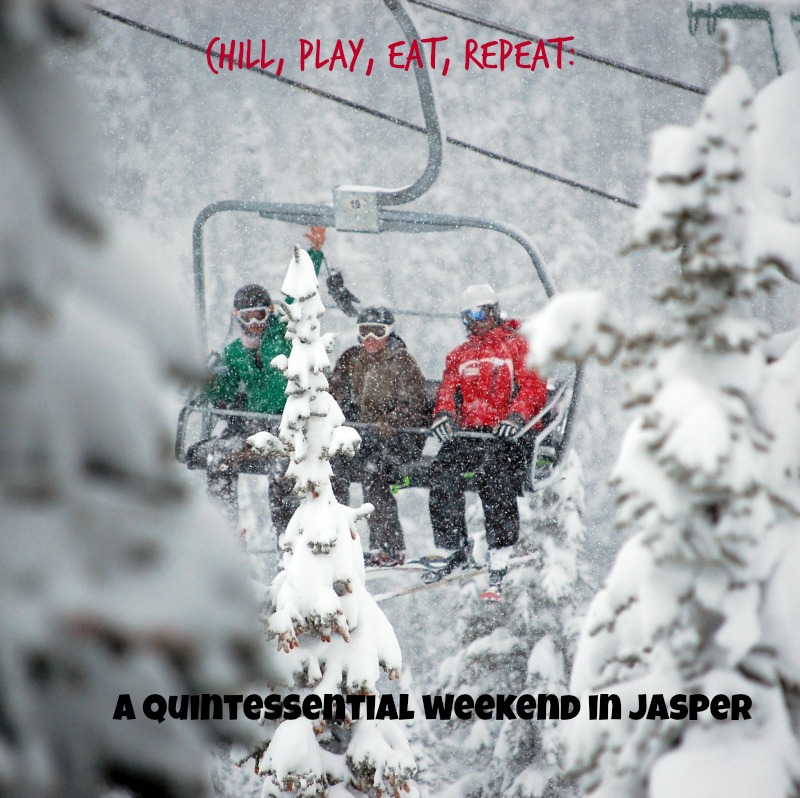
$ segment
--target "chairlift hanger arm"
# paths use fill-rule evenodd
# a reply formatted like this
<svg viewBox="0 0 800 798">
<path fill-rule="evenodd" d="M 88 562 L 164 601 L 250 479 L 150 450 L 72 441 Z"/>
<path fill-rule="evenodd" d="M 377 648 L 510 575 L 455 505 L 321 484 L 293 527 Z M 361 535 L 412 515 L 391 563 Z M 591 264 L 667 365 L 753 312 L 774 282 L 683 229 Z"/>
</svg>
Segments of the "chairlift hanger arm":
<svg viewBox="0 0 800 798">
<path fill-rule="evenodd" d="M 694 3 L 689 0 L 687 4 L 687 15 L 689 22 L 689 31 L 692 36 L 697 34 L 701 19 L 705 19 L 707 33 L 712 36 L 716 31 L 718 20 L 725 19 L 766 22 L 770 38 L 777 74 L 782 75 L 788 63 L 790 64 L 796 59 L 784 48 L 793 47 L 796 51 L 796 44 L 792 45 L 789 41 L 789 37 L 793 36 L 792 24 L 800 20 L 800 13 L 789 8 L 782 9 L 767 2 L 745 2 L 717 3 L 715 9 L 709 4 L 695 8 Z"/>
<path fill-rule="evenodd" d="M 208 328 L 207 319 L 203 232 L 206 222 L 217 214 L 225 212 L 255 212 L 267 219 L 272 219 L 301 225 L 331 227 L 335 226 L 333 207 L 321 205 L 282 203 L 270 203 L 234 200 L 222 200 L 208 205 L 202 209 L 194 221 L 192 237 L 194 290 L 197 323 L 204 351 L 208 351 Z"/>
<path fill-rule="evenodd" d="M 407 232 L 416 233 L 457 230 L 467 228 L 491 230 L 505 235 L 520 244 L 529 256 L 547 297 L 551 299 L 555 292 L 555 288 L 546 271 L 542 257 L 536 245 L 520 230 L 516 226 L 485 218 L 422 212 L 400 211 L 388 209 L 382 210 L 379 215 L 381 232 Z"/>
<path fill-rule="evenodd" d="M 379 205 L 398 205 L 413 201 L 426 192 L 435 182 L 441 166 L 443 151 L 443 136 L 425 52 L 420 52 L 425 65 L 423 69 L 413 69 L 423 112 L 428 143 L 428 161 L 422 175 L 413 183 L 399 189 L 388 189 L 382 188 L 374 189 Z M 421 38 L 412 19 L 400 0 L 383 0 L 402 30 L 408 44 Z"/>
<path fill-rule="evenodd" d="M 341 185 L 335 188 L 333 194 L 334 211 L 337 229 L 358 232 L 380 232 L 379 221 L 380 212 L 383 207 L 405 204 L 419 198 L 434 184 L 440 170 L 443 152 L 443 134 L 435 99 L 426 52 L 417 50 L 424 67 L 413 69 L 425 123 L 425 131 L 428 143 L 428 161 L 422 174 L 415 182 L 401 188 L 391 189 L 361 185 Z M 415 26 L 401 0 L 384 0 L 401 29 L 409 47 L 420 38 Z"/>
</svg>

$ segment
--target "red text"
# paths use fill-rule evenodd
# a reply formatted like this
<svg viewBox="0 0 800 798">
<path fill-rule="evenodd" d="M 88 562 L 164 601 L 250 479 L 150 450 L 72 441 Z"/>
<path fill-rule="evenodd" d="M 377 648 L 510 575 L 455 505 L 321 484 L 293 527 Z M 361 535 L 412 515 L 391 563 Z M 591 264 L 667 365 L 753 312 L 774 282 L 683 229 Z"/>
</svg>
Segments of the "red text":
<svg viewBox="0 0 800 798">
<path fill-rule="evenodd" d="M 229 46 L 221 41 L 220 37 L 215 37 L 209 43 L 206 49 L 207 66 L 215 75 L 227 65 L 228 70 L 232 71 L 235 67 L 239 69 L 249 69 L 258 68 L 265 70 L 275 64 L 275 59 L 267 59 L 266 41 L 262 39 L 260 43 L 260 48 L 254 58 L 251 39 L 244 41 L 231 40 Z M 278 59 L 277 74 L 282 74 L 284 58 Z M 214 47 L 217 43 L 221 43 L 218 53 L 214 51 Z M 218 57 L 218 70 L 214 64 L 214 57 Z"/>
<path fill-rule="evenodd" d="M 573 40 L 573 36 L 538 40 L 534 51 L 532 52 L 533 42 L 528 40 L 516 43 L 503 39 L 489 41 L 482 44 L 474 39 L 466 39 L 464 70 L 469 70 L 471 66 L 481 69 L 499 69 L 503 71 L 509 66 L 531 71 L 535 71 L 537 65 L 541 64 L 544 68 L 549 69 L 551 65 L 547 54 L 547 44 L 556 49 L 556 69 L 562 69 L 564 43 Z"/>
<path fill-rule="evenodd" d="M 364 44 L 364 38 L 355 41 L 348 39 L 349 54 L 345 51 L 345 46 L 341 40 L 337 39 L 330 56 L 326 58 L 322 58 L 322 42 L 318 39 L 312 41 L 304 39 L 299 39 L 300 49 L 300 71 L 305 71 L 308 62 L 310 62 L 313 54 L 313 67 L 318 70 L 327 66 L 329 72 L 338 66 L 353 72 Z M 367 68 L 367 74 L 371 73 L 372 59 L 370 59 L 370 63 Z"/>
<path fill-rule="evenodd" d="M 421 45 L 428 45 L 429 64 L 431 69 L 437 70 L 437 44 L 447 41 L 447 36 L 425 38 L 411 41 L 407 54 L 405 53 L 406 41 L 402 40 L 388 44 L 390 68 L 407 70 L 413 65 L 418 68 L 424 68 L 424 63 L 422 55 L 424 49 Z M 443 75 L 447 74 L 450 62 L 449 58 L 444 58 L 442 69 Z"/>
</svg>

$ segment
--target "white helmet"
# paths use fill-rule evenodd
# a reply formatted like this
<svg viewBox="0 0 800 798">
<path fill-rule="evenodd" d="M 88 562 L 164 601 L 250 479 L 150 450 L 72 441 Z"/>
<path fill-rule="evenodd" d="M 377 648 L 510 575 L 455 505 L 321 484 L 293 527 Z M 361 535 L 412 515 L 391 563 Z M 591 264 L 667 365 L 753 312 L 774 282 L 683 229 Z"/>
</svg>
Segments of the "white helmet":
<svg viewBox="0 0 800 798">
<path fill-rule="evenodd" d="M 493 288 L 487 284 L 475 284 L 467 287 L 462 294 L 460 311 L 464 311 L 484 306 L 492 306 L 498 304 L 499 299 Z"/>
</svg>

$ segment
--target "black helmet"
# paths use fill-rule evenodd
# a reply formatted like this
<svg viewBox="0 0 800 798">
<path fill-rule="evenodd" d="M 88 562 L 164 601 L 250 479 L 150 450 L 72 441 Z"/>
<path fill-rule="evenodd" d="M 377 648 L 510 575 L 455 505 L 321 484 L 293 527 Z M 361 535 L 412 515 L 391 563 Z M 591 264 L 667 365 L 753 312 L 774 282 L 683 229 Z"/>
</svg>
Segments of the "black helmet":
<svg viewBox="0 0 800 798">
<path fill-rule="evenodd" d="M 268 307 L 271 305 L 271 299 L 267 290 L 263 287 L 257 284 L 249 284 L 240 288 L 235 294 L 233 303 L 234 309 L 241 310 L 249 308 Z"/>
<path fill-rule="evenodd" d="M 359 311 L 357 318 L 357 324 L 373 323 L 378 324 L 393 325 L 395 320 L 392 311 L 383 306 L 368 306 Z"/>
</svg>

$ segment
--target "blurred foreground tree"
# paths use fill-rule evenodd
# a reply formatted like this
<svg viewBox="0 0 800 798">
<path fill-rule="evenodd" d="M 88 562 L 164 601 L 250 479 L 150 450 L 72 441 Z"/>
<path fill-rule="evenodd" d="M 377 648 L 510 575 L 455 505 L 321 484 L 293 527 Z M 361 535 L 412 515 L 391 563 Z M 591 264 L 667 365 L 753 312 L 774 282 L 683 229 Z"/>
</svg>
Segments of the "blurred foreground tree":
<svg viewBox="0 0 800 798">
<path fill-rule="evenodd" d="M 160 723 L 142 716 L 146 696 L 239 692 L 244 680 L 268 673 L 258 633 L 257 614 L 234 546 L 223 538 L 224 522 L 206 502 L 187 493 L 171 453 L 169 379 L 203 377 L 191 348 L 192 315 L 169 278 L 169 267 L 142 240 L 105 227 L 93 208 L 98 185 L 90 130 L 79 93 L 67 75 L 50 67 L 45 55 L 57 40 L 84 36 L 83 10 L 78 2 L 20 0 L 0 6 L 3 56 L 0 77 L 0 548 L 0 794 L 28 798 L 99 795 L 112 783 L 154 796 L 201 796 L 211 792 L 204 759 L 212 740 L 250 740 L 249 729 L 234 722 L 173 720 Z"/>
<path fill-rule="evenodd" d="M 750 150 L 754 127 L 772 120 L 755 118 L 752 86 L 743 70 L 727 68 L 693 126 L 664 128 L 654 137 L 647 192 L 636 220 L 634 246 L 677 254 L 679 270 L 654 292 L 667 318 L 647 320 L 625 340 L 625 366 L 629 371 L 627 404 L 638 412 L 627 432 L 612 479 L 617 486 L 619 527 L 634 534 L 621 549 L 603 590 L 595 598 L 583 630 L 572 675 L 572 689 L 587 705 L 589 693 L 610 693 L 621 697 L 621 719 L 591 720 L 585 714 L 565 726 L 571 773 L 578 775 L 585 793 L 600 798 L 755 795 L 779 798 L 797 794 L 800 754 L 796 734 L 800 661 L 793 624 L 799 609 L 795 585 L 798 562 L 800 383 L 798 346 L 768 367 L 763 346 L 768 330 L 752 313 L 753 298 L 785 276 L 795 279 L 800 269 L 800 230 L 757 206 Z M 539 366 L 559 356 L 580 360 L 593 353 L 611 356 L 623 338 L 601 299 L 589 296 L 560 299 L 530 327 Z M 641 697 L 688 695 L 741 695 L 752 701 L 750 720 L 723 722 L 707 712 L 693 720 L 677 706 L 655 706 L 647 721 L 630 718 Z"/>
</svg>

